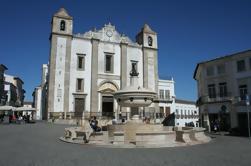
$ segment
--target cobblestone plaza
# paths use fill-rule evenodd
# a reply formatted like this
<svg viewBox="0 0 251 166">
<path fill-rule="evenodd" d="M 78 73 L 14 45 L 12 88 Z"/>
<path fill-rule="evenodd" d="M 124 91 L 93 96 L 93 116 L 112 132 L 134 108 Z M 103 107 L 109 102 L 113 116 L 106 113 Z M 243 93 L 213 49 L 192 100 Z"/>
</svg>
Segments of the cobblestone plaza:
<svg viewBox="0 0 251 166">
<path fill-rule="evenodd" d="M 163 165 L 182 166 L 187 165 L 194 166 L 198 165 L 201 166 L 214 165 L 229 166 L 234 165 L 245 166 L 249 166 L 251 162 L 251 140 L 240 137 L 213 135 L 211 143 L 186 147 L 164 148 L 153 149 L 149 148 L 143 149 L 139 148 L 129 149 L 93 147 L 88 145 L 78 145 L 61 142 L 58 138 L 64 134 L 63 131 L 66 126 L 43 122 L 37 122 L 36 124 L 14 125 L 0 125 L 0 138 L 1 136 L 0 147 L 1 151 L 0 156 L 0 166 L 22 166 L 46 166 L 51 165 L 66 166 L 73 165 L 100 166 L 135 165 L 150 166 L 154 165 L 158 166 Z"/>
</svg>

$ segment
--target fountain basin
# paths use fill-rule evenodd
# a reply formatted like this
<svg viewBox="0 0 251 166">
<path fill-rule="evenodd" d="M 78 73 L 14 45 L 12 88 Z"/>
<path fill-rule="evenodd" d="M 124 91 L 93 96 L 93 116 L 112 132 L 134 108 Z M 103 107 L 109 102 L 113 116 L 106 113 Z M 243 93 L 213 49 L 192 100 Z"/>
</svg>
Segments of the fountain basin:
<svg viewBox="0 0 251 166">
<path fill-rule="evenodd" d="M 98 133 L 92 133 L 87 144 L 83 139 L 86 131 L 85 131 L 84 127 L 71 127 L 65 129 L 65 136 L 61 137 L 60 136 L 60 140 L 70 143 L 82 144 L 98 146 L 107 147 L 132 148 L 142 147 L 149 148 L 169 147 L 182 146 L 186 146 L 206 143 L 211 141 L 210 137 L 209 137 L 204 134 L 204 128 L 200 128 L 180 129 L 175 131 L 173 126 L 166 126 L 150 124 L 138 124 L 132 122 L 124 125 L 107 125 L 107 131 L 102 131 Z M 72 134 L 68 134 L 69 131 Z"/>
<path fill-rule="evenodd" d="M 120 106 L 125 107 L 146 107 L 150 105 L 153 101 L 154 98 L 156 98 L 156 93 L 151 91 L 144 88 L 139 88 L 137 89 L 133 88 L 129 88 L 127 89 L 118 91 L 114 93 L 114 97 L 117 101 Z"/>
</svg>

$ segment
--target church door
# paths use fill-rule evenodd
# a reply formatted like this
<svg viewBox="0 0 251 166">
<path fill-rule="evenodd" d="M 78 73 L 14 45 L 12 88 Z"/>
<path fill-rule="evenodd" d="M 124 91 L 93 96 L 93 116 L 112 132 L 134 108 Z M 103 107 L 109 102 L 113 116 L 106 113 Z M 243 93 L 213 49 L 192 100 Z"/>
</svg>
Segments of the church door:
<svg viewBox="0 0 251 166">
<path fill-rule="evenodd" d="M 103 96 L 102 99 L 102 116 L 112 117 L 113 115 L 113 103 L 114 105 L 113 100 L 113 96 Z"/>
<path fill-rule="evenodd" d="M 85 109 L 85 99 L 83 98 L 75 98 L 75 117 L 82 117 L 82 114 Z"/>
</svg>

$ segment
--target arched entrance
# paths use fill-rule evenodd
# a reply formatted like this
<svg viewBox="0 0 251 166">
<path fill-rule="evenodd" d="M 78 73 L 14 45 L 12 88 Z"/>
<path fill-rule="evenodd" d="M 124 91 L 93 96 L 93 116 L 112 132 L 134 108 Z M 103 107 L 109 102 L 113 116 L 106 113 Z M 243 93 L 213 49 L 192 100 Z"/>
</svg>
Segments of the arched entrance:
<svg viewBox="0 0 251 166">
<path fill-rule="evenodd" d="M 101 95 L 101 105 L 102 116 L 105 117 L 112 117 L 116 115 L 114 115 L 115 109 L 115 105 L 114 100 L 113 93 L 117 91 L 118 89 L 117 85 L 115 83 L 108 81 L 110 82 L 104 82 L 99 86 L 99 90 L 98 90 Z"/>
</svg>

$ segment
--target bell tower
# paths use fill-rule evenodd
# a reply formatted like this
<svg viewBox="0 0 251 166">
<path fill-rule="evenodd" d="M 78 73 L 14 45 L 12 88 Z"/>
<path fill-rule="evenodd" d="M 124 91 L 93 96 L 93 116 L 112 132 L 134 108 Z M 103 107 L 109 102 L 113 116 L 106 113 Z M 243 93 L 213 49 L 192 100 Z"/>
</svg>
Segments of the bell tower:
<svg viewBox="0 0 251 166">
<path fill-rule="evenodd" d="M 136 42 L 142 46 L 143 60 L 143 86 L 153 91 L 158 94 L 158 52 L 157 37 L 157 33 L 152 30 L 149 26 L 150 25 L 145 24 L 143 28 L 141 30 L 136 37 Z M 152 103 L 150 107 L 145 107 L 144 110 L 145 113 L 148 112 L 154 108 L 155 112 L 159 112 L 159 108 L 157 103 Z"/>
<path fill-rule="evenodd" d="M 143 84 L 145 88 L 147 88 L 151 89 L 157 93 L 158 91 L 158 56 L 157 52 L 158 48 L 157 41 L 157 33 L 152 30 L 149 26 L 150 25 L 145 24 L 143 28 L 141 30 L 136 37 L 136 42 L 141 45 L 142 45 L 143 59 Z"/>
<path fill-rule="evenodd" d="M 141 45 L 146 48 L 156 49 L 158 48 L 157 41 L 157 33 L 152 30 L 149 26 L 150 25 L 145 24 L 144 26 L 136 37 L 136 39 L 137 43 Z"/>
<path fill-rule="evenodd" d="M 50 47 L 49 75 L 48 84 L 48 104 L 47 102 L 48 110 L 48 117 L 53 119 L 53 116 L 58 114 L 66 116 L 66 114 L 69 110 L 69 89 L 70 71 L 71 51 L 72 39 L 73 23 L 73 19 L 64 8 L 60 8 L 59 11 L 54 14 L 52 18 L 51 24 Z"/>
<path fill-rule="evenodd" d="M 58 12 L 53 15 L 52 22 L 52 35 L 53 33 L 57 34 L 68 35 L 72 35 L 73 19 L 64 8 L 60 8 Z"/>
</svg>

